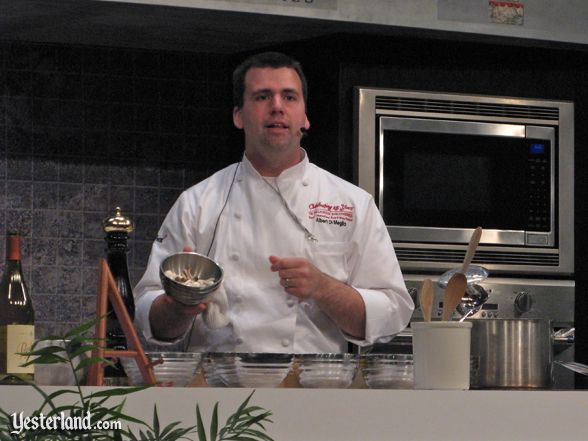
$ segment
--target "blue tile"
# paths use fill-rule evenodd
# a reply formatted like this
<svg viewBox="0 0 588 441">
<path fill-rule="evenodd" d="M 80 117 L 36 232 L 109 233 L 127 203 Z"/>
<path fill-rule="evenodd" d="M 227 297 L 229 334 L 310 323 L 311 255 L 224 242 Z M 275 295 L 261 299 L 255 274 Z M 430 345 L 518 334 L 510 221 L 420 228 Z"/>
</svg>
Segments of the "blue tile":
<svg viewBox="0 0 588 441">
<path fill-rule="evenodd" d="M 109 215 L 108 211 L 106 209 L 100 212 L 87 212 L 87 211 L 83 213 L 83 237 L 90 239 L 102 239 L 104 236 L 104 232 L 102 224 L 103 220 Z"/>
<path fill-rule="evenodd" d="M 108 195 L 108 185 L 102 184 L 84 184 L 84 209 L 89 210 L 96 211 L 104 213 L 108 211 L 109 204 Z"/>
<path fill-rule="evenodd" d="M 74 160 L 70 159 L 64 159 L 60 164 L 59 171 L 60 181 L 64 182 L 83 183 L 83 164 L 79 161 Z"/>
<path fill-rule="evenodd" d="M 32 298 L 33 306 L 35 313 L 35 321 L 56 321 L 56 310 L 58 306 L 55 300 L 54 295 L 40 294 L 32 294 Z M 39 334 L 36 323 L 35 329 L 36 337 L 39 338 Z"/>
<path fill-rule="evenodd" d="M 60 268 L 61 277 L 57 288 L 58 292 L 66 294 L 76 294 L 78 295 L 82 293 L 82 283 L 83 279 L 82 268 L 79 266 L 81 262 L 81 254 L 73 264 L 72 262 L 72 266 L 65 266 Z"/>
<path fill-rule="evenodd" d="M 41 238 L 42 239 L 33 238 L 32 243 L 32 251 L 34 258 L 35 265 L 54 265 L 56 262 L 56 250 L 57 240 L 53 239 Z"/>
<path fill-rule="evenodd" d="M 83 241 L 81 240 L 67 239 L 63 238 L 58 241 L 57 246 L 57 260 L 59 264 L 71 268 L 79 266 L 81 263 L 82 257 Z M 80 279 L 81 282 L 81 276 Z"/>
<path fill-rule="evenodd" d="M 59 197 L 59 186 L 52 184 L 48 184 L 45 182 L 37 182 L 33 184 L 33 209 L 55 209 L 58 207 Z"/>
<path fill-rule="evenodd" d="M 59 178 L 59 162 L 54 158 L 33 157 L 33 179 L 37 181 L 57 181 Z"/>
<path fill-rule="evenodd" d="M 81 296 L 77 295 L 56 295 L 56 301 L 60 306 L 56 312 L 56 320 L 63 322 L 79 322 L 81 315 Z"/>
<path fill-rule="evenodd" d="M 90 164 L 86 163 L 85 165 L 84 182 L 86 183 L 90 183 L 107 184 L 109 181 L 109 163 L 106 161 L 96 161 Z"/>
<path fill-rule="evenodd" d="M 157 214 L 159 210 L 158 205 L 159 196 L 159 192 L 158 188 L 150 187 L 135 187 L 135 213 L 152 214 Z"/>
<path fill-rule="evenodd" d="M 82 262 L 83 266 L 88 266 L 97 268 L 98 266 L 99 259 L 105 256 L 105 244 L 104 240 L 95 240 L 85 239 L 83 245 L 83 253 Z"/>
<path fill-rule="evenodd" d="M 28 181 L 32 179 L 32 162 L 30 156 L 10 156 L 7 158 L 6 167 L 7 167 L 6 171 L 7 179 L 24 180 Z"/>
<path fill-rule="evenodd" d="M 115 163 L 109 164 L 108 172 L 110 180 L 110 184 L 114 186 L 126 186 L 135 187 L 135 165 L 133 161 L 129 160 L 122 160 Z"/>
<path fill-rule="evenodd" d="M 10 210 L 6 210 L 6 226 L 7 230 L 15 230 L 20 232 L 21 236 L 30 236 L 32 232 L 33 218 L 33 212 L 30 210 Z"/>
<path fill-rule="evenodd" d="M 134 188 L 130 186 L 112 186 L 110 195 L 111 207 L 120 207 L 124 215 L 134 211 Z"/>
<path fill-rule="evenodd" d="M 51 266 L 35 266 L 32 270 L 32 278 L 31 289 L 34 295 L 45 294 L 45 295 L 57 293 L 57 287 L 59 282 L 60 276 Z"/>
<path fill-rule="evenodd" d="M 64 211 L 60 213 L 61 216 L 60 233 L 59 232 L 60 237 L 70 239 L 79 239 L 83 237 L 83 213 L 80 211 Z"/>
<path fill-rule="evenodd" d="M 93 297 L 97 296 L 98 282 L 98 265 L 99 261 L 98 259 L 94 262 L 94 266 L 84 266 L 82 269 L 82 289 L 81 291 L 83 295 Z"/>
<path fill-rule="evenodd" d="M 158 231 L 160 226 L 159 219 L 157 215 L 135 215 L 135 229 L 134 236 L 136 240 L 146 240 L 151 241 L 155 240 Z"/>
<path fill-rule="evenodd" d="M 59 208 L 66 210 L 83 210 L 83 205 L 84 198 L 83 185 L 81 184 L 76 184 L 60 183 L 58 187 L 59 187 Z"/>
<path fill-rule="evenodd" d="M 19 181 L 7 181 L 6 207 L 9 209 L 28 209 L 32 208 L 32 183 Z M 10 159 L 8 165 L 10 168 Z"/>
<path fill-rule="evenodd" d="M 159 186 L 159 178 L 160 172 L 159 168 L 154 166 L 145 164 L 138 164 L 135 169 L 135 186 L 151 186 L 155 187 Z"/>
<path fill-rule="evenodd" d="M 52 210 L 35 210 L 33 213 L 33 228 L 32 233 L 35 238 L 54 238 L 59 236 L 61 225 L 61 218 L 59 212 Z"/>
</svg>

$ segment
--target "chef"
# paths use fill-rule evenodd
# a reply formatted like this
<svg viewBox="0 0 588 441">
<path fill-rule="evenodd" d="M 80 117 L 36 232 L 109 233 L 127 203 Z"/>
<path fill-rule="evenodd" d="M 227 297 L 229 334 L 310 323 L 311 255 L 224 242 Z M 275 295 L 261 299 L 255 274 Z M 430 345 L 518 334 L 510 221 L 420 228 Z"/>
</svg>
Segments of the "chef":
<svg viewBox="0 0 588 441">
<path fill-rule="evenodd" d="M 362 346 L 388 341 L 408 324 L 414 306 L 405 286 L 390 238 L 372 197 L 366 192 L 311 163 L 300 142 L 310 126 L 306 113 L 306 81 L 299 63 L 281 53 L 269 52 L 249 57 L 233 73 L 233 124 L 244 131 L 245 147 L 242 159 L 183 192 L 167 215 L 154 242 L 146 271 L 135 290 L 137 324 L 149 342 L 168 345 L 188 338 L 190 351 L 215 351 L 299 353 L 346 352 L 349 342 Z M 225 276 L 222 287 L 208 307 L 220 307 L 220 320 L 205 320 L 207 305 L 185 306 L 164 293 L 158 275 L 160 263 L 166 256 L 188 248 L 209 256 L 223 267 Z"/>
</svg>

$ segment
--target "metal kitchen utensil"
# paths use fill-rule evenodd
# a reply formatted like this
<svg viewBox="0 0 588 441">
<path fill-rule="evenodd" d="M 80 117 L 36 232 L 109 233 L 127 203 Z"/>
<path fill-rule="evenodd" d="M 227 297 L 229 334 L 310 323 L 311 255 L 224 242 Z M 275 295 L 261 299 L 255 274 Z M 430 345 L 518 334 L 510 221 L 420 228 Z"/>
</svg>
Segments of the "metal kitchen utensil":
<svg viewBox="0 0 588 441">
<path fill-rule="evenodd" d="M 571 362 L 561 361 L 557 360 L 559 361 L 555 361 L 555 363 L 564 367 L 572 371 L 583 375 L 588 376 L 588 365 L 576 362 Z"/>
<path fill-rule="evenodd" d="M 456 307 L 460 302 L 465 292 L 467 285 L 467 281 L 465 275 L 460 272 L 456 272 L 451 278 L 448 283 L 444 293 L 443 306 L 442 321 L 449 321 Z"/>
<path fill-rule="evenodd" d="M 478 285 L 474 284 L 468 284 L 465 295 L 462 299 L 461 303 L 457 306 L 457 310 L 462 316 L 459 321 L 464 321 L 464 320 L 477 312 L 487 300 L 489 296 L 487 291 L 482 287 Z"/>
<path fill-rule="evenodd" d="M 419 292 L 419 301 L 423 315 L 425 321 L 431 321 L 432 308 L 434 297 L 433 283 L 432 283 L 431 279 L 424 279 L 422 283 L 421 288 Z"/>
</svg>

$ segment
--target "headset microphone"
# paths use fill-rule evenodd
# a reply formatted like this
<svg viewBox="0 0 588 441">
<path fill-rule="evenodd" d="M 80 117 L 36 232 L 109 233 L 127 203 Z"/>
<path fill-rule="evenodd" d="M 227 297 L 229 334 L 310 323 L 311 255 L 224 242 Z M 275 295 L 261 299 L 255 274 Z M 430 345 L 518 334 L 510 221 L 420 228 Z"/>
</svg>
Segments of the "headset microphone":
<svg viewBox="0 0 588 441">
<path fill-rule="evenodd" d="M 308 129 L 304 128 L 306 127 L 301 127 L 300 130 L 302 139 L 303 138 L 304 138 L 308 136 Z"/>
</svg>

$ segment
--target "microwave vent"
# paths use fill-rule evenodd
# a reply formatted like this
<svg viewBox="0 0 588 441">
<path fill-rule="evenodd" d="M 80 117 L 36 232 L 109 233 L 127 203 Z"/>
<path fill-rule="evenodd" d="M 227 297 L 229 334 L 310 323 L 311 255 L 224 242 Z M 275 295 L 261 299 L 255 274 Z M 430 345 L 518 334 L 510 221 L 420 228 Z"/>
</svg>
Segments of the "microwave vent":
<svg viewBox="0 0 588 441">
<path fill-rule="evenodd" d="M 489 265 L 493 264 L 502 265 L 513 265 L 555 267 L 559 266 L 559 255 L 551 253 L 532 253 L 518 252 L 490 251 L 478 249 L 473 259 L 472 263 L 480 265 Z M 398 260 L 401 261 L 412 262 L 453 263 L 458 264 L 462 263 L 465 256 L 465 250 L 447 250 L 420 248 L 419 249 L 409 248 L 403 248 L 398 243 L 395 247 Z"/>
<path fill-rule="evenodd" d="M 499 103 L 468 101 L 447 100 L 419 98 L 380 96 L 376 96 L 375 102 L 377 110 L 385 110 L 430 113 L 436 113 L 460 115 L 483 116 L 487 116 L 507 118 L 527 118 L 558 121 L 559 117 L 559 109 L 556 107 L 534 106 L 528 105 L 518 105 Z"/>
</svg>

